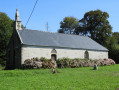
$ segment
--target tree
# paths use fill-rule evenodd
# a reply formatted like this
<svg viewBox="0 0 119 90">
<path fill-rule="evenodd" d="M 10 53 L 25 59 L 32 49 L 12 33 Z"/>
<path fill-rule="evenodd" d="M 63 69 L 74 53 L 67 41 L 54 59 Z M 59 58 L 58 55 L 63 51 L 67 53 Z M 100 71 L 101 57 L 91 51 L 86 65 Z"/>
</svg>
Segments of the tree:
<svg viewBox="0 0 119 90">
<path fill-rule="evenodd" d="M 119 63 L 119 44 L 112 44 L 112 45 L 109 51 L 109 57 L 113 59 L 113 61 L 114 59 L 116 63 Z"/>
<path fill-rule="evenodd" d="M 111 35 L 117 40 L 117 44 L 119 44 L 119 32 L 115 32 Z"/>
<path fill-rule="evenodd" d="M 59 29 L 58 32 L 59 33 L 65 33 L 63 29 Z"/>
<path fill-rule="evenodd" d="M 58 30 L 59 33 L 72 34 L 74 34 L 75 29 L 78 27 L 78 20 L 76 18 L 72 17 L 66 17 L 63 19 L 64 20 L 60 22 L 60 28 L 62 28 Z"/>
<path fill-rule="evenodd" d="M 100 10 L 96 10 L 94 11 L 90 11 L 86 13 L 85 14 L 83 18 L 79 21 L 79 26 L 75 32 L 77 33 L 75 34 L 82 34 L 90 37 L 94 40 L 103 45 L 105 45 L 105 41 L 110 37 L 112 33 L 112 29 L 111 25 L 110 25 L 108 20 L 109 16 L 107 12 L 103 12 Z"/>
<path fill-rule="evenodd" d="M 9 40 L 12 34 L 13 30 L 14 23 L 13 25 L 13 23 L 14 21 L 9 18 L 5 13 L 0 12 L 0 64 L 5 64 L 6 58 L 6 51 L 8 43 Z"/>
<path fill-rule="evenodd" d="M 119 63 L 119 33 L 118 32 L 114 32 L 111 37 L 111 38 L 107 40 L 108 42 L 107 43 L 107 47 L 109 50 L 109 58 L 113 58 L 111 59 L 115 60 L 116 63 Z"/>
</svg>

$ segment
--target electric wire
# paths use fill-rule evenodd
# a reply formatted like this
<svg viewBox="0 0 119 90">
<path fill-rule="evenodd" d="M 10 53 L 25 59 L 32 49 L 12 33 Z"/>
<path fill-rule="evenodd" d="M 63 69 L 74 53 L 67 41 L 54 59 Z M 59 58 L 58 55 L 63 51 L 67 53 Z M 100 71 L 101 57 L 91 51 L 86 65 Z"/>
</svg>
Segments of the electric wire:
<svg viewBox="0 0 119 90">
<path fill-rule="evenodd" d="M 33 8 L 29 17 L 25 25 L 25 29 L 32 15 L 37 4 L 38 0 L 36 0 L 35 4 Z M 20 34 L 21 35 L 23 33 L 24 29 L 24 27 Z"/>
</svg>

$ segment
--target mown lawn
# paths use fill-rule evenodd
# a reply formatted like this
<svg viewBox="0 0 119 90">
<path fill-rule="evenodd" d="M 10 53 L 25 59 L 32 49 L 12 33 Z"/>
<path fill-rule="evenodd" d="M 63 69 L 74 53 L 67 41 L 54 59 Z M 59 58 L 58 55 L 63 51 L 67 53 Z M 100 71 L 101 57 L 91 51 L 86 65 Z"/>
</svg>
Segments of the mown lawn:
<svg viewBox="0 0 119 90">
<path fill-rule="evenodd" d="M 0 70 L 0 90 L 117 90 L 115 89 L 119 88 L 119 65 L 114 65 L 110 66 L 103 66 L 98 68 L 100 69 L 96 71 L 91 69 L 93 68 L 91 67 L 74 68 L 70 68 L 58 69 L 61 73 L 52 74 L 51 69 L 44 69 L 26 70 Z"/>
</svg>

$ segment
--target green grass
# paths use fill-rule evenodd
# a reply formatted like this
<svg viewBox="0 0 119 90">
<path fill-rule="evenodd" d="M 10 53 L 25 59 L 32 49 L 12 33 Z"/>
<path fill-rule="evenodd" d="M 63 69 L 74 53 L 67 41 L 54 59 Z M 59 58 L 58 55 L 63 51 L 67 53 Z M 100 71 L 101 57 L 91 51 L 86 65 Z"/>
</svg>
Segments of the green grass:
<svg viewBox="0 0 119 90">
<path fill-rule="evenodd" d="M 114 65 L 110 66 L 105 66 L 99 67 L 99 70 L 92 70 L 93 67 L 89 67 L 75 68 L 70 68 L 58 69 L 61 73 L 52 74 L 51 71 L 51 69 L 44 69 L 26 70 L 0 70 L 0 90 L 117 90 L 115 89 L 119 88 L 119 65 Z"/>
</svg>

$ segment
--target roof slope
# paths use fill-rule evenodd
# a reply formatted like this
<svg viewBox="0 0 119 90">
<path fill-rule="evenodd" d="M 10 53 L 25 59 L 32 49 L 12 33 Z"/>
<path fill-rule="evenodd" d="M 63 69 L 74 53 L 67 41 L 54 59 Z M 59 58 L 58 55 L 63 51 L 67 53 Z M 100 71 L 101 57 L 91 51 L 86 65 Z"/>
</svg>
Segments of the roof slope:
<svg viewBox="0 0 119 90">
<path fill-rule="evenodd" d="M 52 47 L 53 46 L 57 47 L 72 48 L 83 49 L 92 50 L 96 50 L 109 51 L 101 45 L 96 42 L 90 38 L 86 36 L 72 35 L 61 34 L 57 33 L 45 32 L 37 30 L 24 30 L 22 33 L 22 30 L 18 30 L 19 35 L 23 43 L 23 44 L 30 45 L 35 45 L 44 46 L 48 46 Z"/>
</svg>

